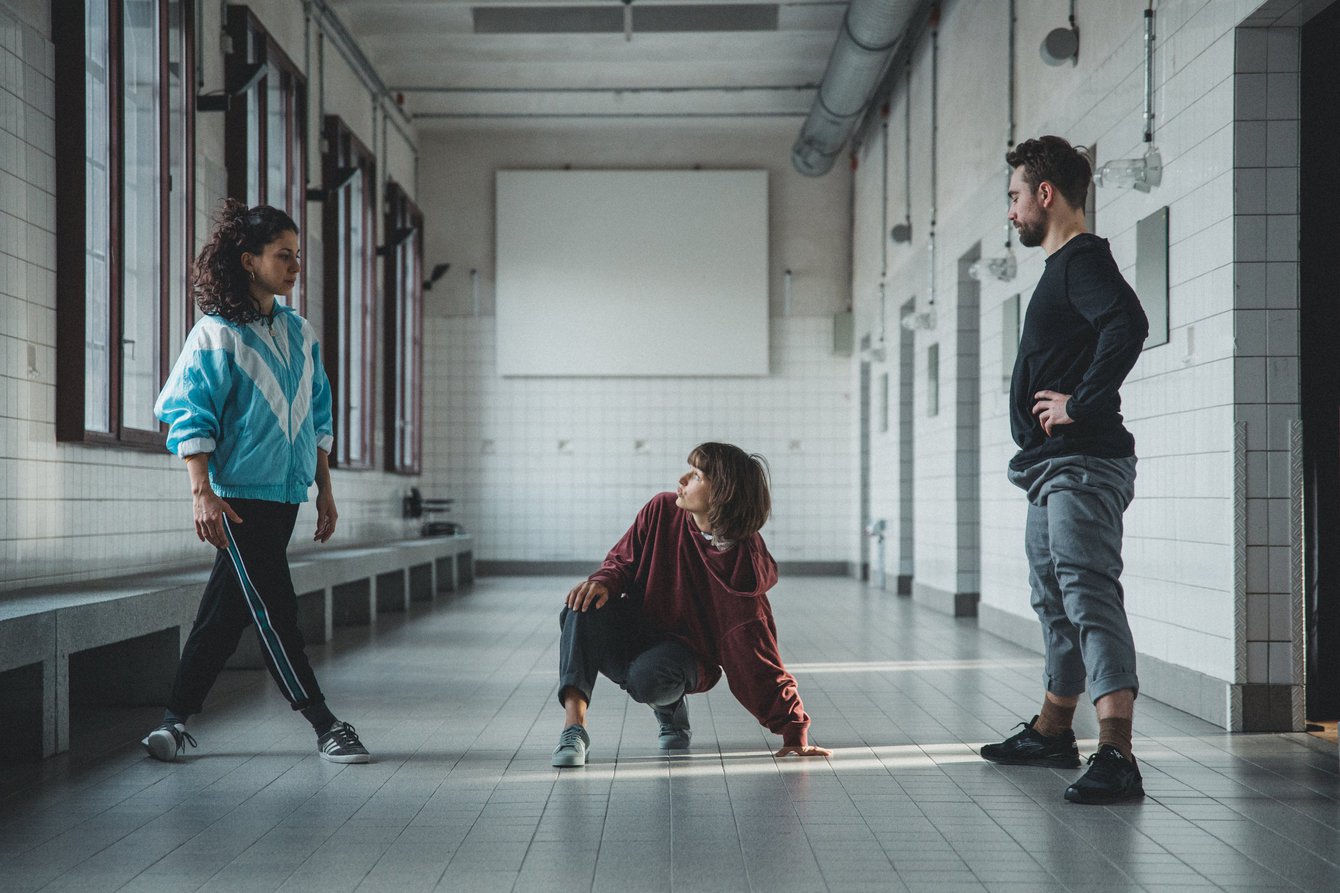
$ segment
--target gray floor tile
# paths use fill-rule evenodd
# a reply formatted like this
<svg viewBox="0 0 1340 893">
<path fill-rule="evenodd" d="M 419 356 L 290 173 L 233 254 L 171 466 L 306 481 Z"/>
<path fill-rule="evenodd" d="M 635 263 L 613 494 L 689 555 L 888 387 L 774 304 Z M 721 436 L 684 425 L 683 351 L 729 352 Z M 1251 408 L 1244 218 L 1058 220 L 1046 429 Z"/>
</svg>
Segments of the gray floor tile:
<svg viewBox="0 0 1340 893">
<path fill-rule="evenodd" d="M 1149 796 L 1143 803 L 1080 809 L 1061 800 L 1064 785 L 1079 774 L 987 765 L 974 752 L 1037 710 L 1040 658 L 960 622 L 844 579 L 785 579 L 771 595 L 787 660 L 814 721 L 812 737 L 837 751 L 828 762 L 773 759 L 777 742 L 733 700 L 726 685 L 690 700 L 695 747 L 670 757 L 658 752 L 651 712 L 603 682 L 591 704 L 592 762 L 585 769 L 557 771 L 547 761 L 562 720 L 554 696 L 557 635 L 552 606 L 569 581 L 538 578 L 489 579 L 410 618 L 382 617 L 375 632 L 343 629 L 334 641 L 310 649 L 314 665 L 337 714 L 355 723 L 377 758 L 369 766 L 334 766 L 317 759 L 311 734 L 259 672 L 230 673 L 191 728 L 202 745 L 180 764 L 146 761 L 136 743 L 74 751 L 39 765 L 0 769 L 0 889 L 172 891 L 378 890 L 859 891 L 1331 890 L 1340 888 L 1340 776 L 1335 755 L 1320 754 L 1288 736 L 1234 735 L 1142 697 L 1135 732 Z M 1079 711 L 1075 731 L 1088 748 L 1097 733 L 1092 711 Z"/>
</svg>

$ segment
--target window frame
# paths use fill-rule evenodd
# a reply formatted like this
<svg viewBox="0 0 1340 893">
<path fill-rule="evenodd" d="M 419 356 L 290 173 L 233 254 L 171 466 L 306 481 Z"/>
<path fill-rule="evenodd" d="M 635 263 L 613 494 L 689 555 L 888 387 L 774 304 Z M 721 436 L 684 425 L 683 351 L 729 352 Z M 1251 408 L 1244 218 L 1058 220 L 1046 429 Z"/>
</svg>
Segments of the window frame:
<svg viewBox="0 0 1340 893">
<path fill-rule="evenodd" d="M 385 286 L 384 381 L 386 470 L 396 474 L 417 475 L 422 472 L 423 432 L 423 214 L 405 190 L 393 180 L 388 180 L 386 187 L 383 258 Z M 405 320 L 412 329 L 407 340 Z"/>
<path fill-rule="evenodd" d="M 362 470 L 376 469 L 374 436 L 376 413 L 377 326 L 376 237 L 377 182 L 375 157 L 338 115 L 327 115 L 322 127 L 322 162 L 324 198 L 322 248 L 324 261 L 323 356 L 332 393 L 335 438 L 330 460 L 332 467 Z M 357 308 L 363 373 L 361 380 L 359 412 L 352 411 L 348 383 L 350 376 L 350 341 L 356 328 L 348 323 L 354 318 L 352 303 L 351 263 L 355 247 L 362 252 L 364 302 Z M 362 246 L 353 246 L 351 227 L 341 227 L 341 215 L 350 200 L 353 180 L 361 176 L 363 189 Z M 341 173 L 355 167 L 358 171 L 340 183 Z M 351 455 L 350 444 L 358 443 L 359 453 Z"/>
<path fill-rule="evenodd" d="M 124 28 L 125 0 L 88 0 L 52 3 L 52 39 L 55 47 L 56 301 L 56 441 L 160 450 L 166 442 L 166 428 L 155 420 L 153 428 L 135 428 L 124 421 L 125 270 L 125 101 Z M 171 257 L 173 250 L 184 251 L 187 282 L 194 248 L 195 109 L 198 87 L 195 78 L 195 3 L 183 0 L 179 25 L 182 134 L 180 158 L 185 184 L 173 183 L 171 40 L 174 35 L 168 2 L 155 4 L 158 54 L 157 171 L 159 237 L 157 241 L 159 293 L 156 376 L 158 388 L 166 381 L 172 357 L 185 331 L 174 339 L 172 304 L 175 295 Z M 87 428 L 88 396 L 85 385 L 90 371 L 86 354 L 89 320 L 86 298 L 88 205 L 86 112 L 90 98 L 87 84 L 86 18 L 89 3 L 103 4 L 107 14 L 107 191 L 108 195 L 107 432 Z M 172 208 L 178 187 L 186 192 L 180 231 L 172 226 Z"/>
<path fill-rule="evenodd" d="M 300 256 L 306 257 L 308 157 L 308 113 L 306 77 L 248 5 L 228 4 L 225 28 L 231 50 L 225 57 L 225 80 L 231 94 L 247 76 L 248 65 L 263 64 L 266 71 L 247 89 L 231 95 L 225 115 L 225 161 L 228 195 L 248 205 L 267 204 L 288 212 L 299 228 Z M 269 181 L 269 107 L 271 78 L 279 77 L 284 96 L 291 100 L 291 113 L 286 119 L 284 159 L 290 187 L 276 203 Z M 305 316 L 308 303 L 306 287 L 300 278 L 293 308 Z M 253 148 L 260 163 L 254 165 L 251 158 Z M 248 60 L 248 49 L 254 49 L 255 59 Z M 259 123 L 253 134 L 250 124 L 252 119 Z M 254 186 L 256 202 L 250 197 Z M 295 158 L 299 169 L 294 171 Z"/>
</svg>

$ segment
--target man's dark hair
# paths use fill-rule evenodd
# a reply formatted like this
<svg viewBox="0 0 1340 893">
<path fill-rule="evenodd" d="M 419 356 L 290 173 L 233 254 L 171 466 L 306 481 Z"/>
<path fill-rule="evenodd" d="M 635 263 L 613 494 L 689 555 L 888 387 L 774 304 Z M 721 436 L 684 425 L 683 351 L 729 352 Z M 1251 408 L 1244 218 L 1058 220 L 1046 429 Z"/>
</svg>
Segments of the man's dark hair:
<svg viewBox="0 0 1340 893">
<path fill-rule="evenodd" d="M 1086 157 L 1061 136 L 1046 135 L 1017 144 L 1004 158 L 1011 169 L 1023 167 L 1023 179 L 1034 192 L 1043 181 L 1050 182 L 1072 208 L 1083 210 L 1093 169 Z"/>
<path fill-rule="evenodd" d="M 731 444 L 708 442 L 696 446 L 689 455 L 688 464 L 702 471 L 708 486 L 708 521 L 715 536 L 729 543 L 735 543 L 758 532 L 770 515 L 770 499 L 766 461 L 759 454 L 750 454 Z"/>
</svg>

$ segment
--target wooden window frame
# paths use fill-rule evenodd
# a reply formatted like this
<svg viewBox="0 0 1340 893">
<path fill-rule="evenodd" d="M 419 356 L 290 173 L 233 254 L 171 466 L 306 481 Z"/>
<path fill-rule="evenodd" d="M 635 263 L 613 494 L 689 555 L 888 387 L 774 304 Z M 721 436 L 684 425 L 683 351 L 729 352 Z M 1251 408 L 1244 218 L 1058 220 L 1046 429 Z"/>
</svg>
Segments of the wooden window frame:
<svg viewBox="0 0 1340 893">
<path fill-rule="evenodd" d="M 380 251 L 383 257 L 385 285 L 384 376 L 386 470 L 396 474 L 417 475 L 422 471 L 423 407 L 423 214 L 401 186 L 389 180 L 386 189 L 384 236 L 386 243 Z"/>
<path fill-rule="evenodd" d="M 335 442 L 330 458 L 332 466 L 348 469 L 370 470 L 376 467 L 374 452 L 377 303 L 375 238 L 376 234 L 377 182 L 375 157 L 338 116 L 328 115 L 322 125 L 324 201 L 323 232 L 324 277 L 323 354 L 331 389 L 335 423 Z M 362 245 L 353 246 L 351 229 L 340 225 L 341 212 L 350 200 L 351 186 L 354 177 L 362 177 L 364 198 L 362 227 L 364 236 Z M 350 341 L 356 330 L 360 339 L 362 365 L 361 412 L 352 412 L 349 390 L 351 353 Z M 351 260 L 355 250 L 362 253 L 364 303 L 356 308 L 352 306 Z M 359 452 L 351 456 L 350 444 L 358 444 Z M 351 324 L 362 319 L 361 327 Z"/>
<path fill-rule="evenodd" d="M 307 85 L 303 72 L 282 49 L 249 6 L 229 4 L 225 29 L 231 49 L 225 58 L 225 81 L 230 98 L 225 116 L 225 160 L 228 195 L 248 205 L 267 204 L 288 212 L 298 226 L 300 256 L 305 256 L 306 243 L 308 162 Z M 273 77 L 290 87 L 282 94 L 291 101 L 291 113 L 287 118 L 284 158 L 290 192 L 279 196 L 272 195 L 269 180 L 269 87 Z M 294 309 L 305 315 L 307 307 L 307 291 L 300 278 Z M 251 158 L 253 148 L 260 163 L 254 164 Z M 256 66 L 263 66 L 264 71 L 255 78 Z M 255 82 L 247 89 L 240 89 L 253 78 Z M 252 132 L 253 111 L 258 127 Z M 252 200 L 253 185 L 257 201 Z"/>
<path fill-rule="evenodd" d="M 52 37 L 55 48 L 57 378 L 56 433 L 57 441 L 162 450 L 166 440 L 164 425 L 146 429 L 130 427 L 123 419 L 123 361 L 120 348 L 124 345 L 124 144 L 124 0 L 55 0 L 52 5 Z M 86 228 L 88 220 L 86 169 L 87 121 L 86 11 L 89 3 L 106 4 L 108 26 L 108 195 L 110 199 L 108 237 L 108 432 L 86 428 L 88 364 L 85 349 L 89 322 L 86 301 Z M 180 232 L 176 232 L 188 271 L 194 247 L 195 106 L 196 102 L 194 2 L 181 2 L 181 66 L 184 184 L 172 183 L 171 81 L 169 71 L 171 26 L 168 3 L 157 3 L 159 100 L 158 127 L 159 291 L 160 299 L 157 353 L 159 386 L 166 380 L 173 351 L 171 300 L 189 298 L 174 293 L 170 257 L 174 233 L 171 224 L 172 193 L 179 187 L 185 190 L 186 200 Z"/>
</svg>

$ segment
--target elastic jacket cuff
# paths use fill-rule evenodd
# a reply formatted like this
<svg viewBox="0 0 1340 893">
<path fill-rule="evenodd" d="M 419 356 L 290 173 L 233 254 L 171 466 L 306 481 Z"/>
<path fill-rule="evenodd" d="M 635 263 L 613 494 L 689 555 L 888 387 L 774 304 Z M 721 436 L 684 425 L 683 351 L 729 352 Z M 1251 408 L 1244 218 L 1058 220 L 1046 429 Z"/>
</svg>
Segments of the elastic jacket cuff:
<svg viewBox="0 0 1340 893">
<path fill-rule="evenodd" d="M 209 437 L 196 437 L 181 441 L 177 447 L 177 454 L 180 458 L 185 459 L 192 455 L 203 453 L 212 453 L 216 448 L 216 441 Z"/>
</svg>

